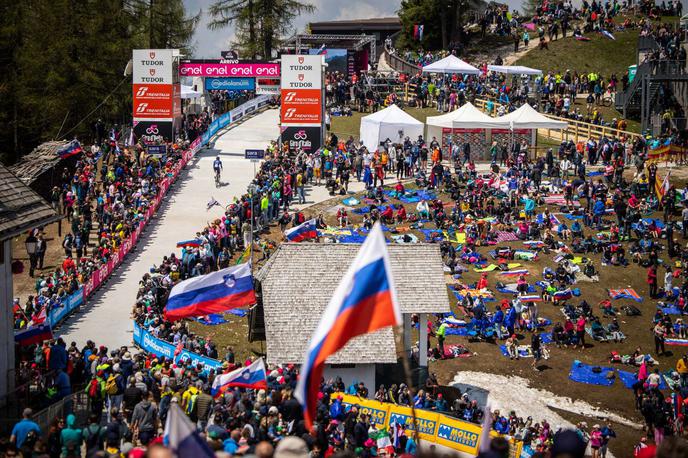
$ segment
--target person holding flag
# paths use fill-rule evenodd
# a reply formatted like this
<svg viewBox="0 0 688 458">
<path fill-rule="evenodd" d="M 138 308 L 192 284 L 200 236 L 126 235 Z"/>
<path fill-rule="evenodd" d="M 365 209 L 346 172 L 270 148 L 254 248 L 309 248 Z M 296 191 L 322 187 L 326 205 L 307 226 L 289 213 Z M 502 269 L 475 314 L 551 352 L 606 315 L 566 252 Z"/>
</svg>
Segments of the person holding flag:
<svg viewBox="0 0 688 458">
<path fill-rule="evenodd" d="M 308 428 L 312 427 L 315 417 L 319 385 L 327 358 L 341 349 L 354 337 L 370 333 L 389 326 L 397 326 L 402 324 L 401 314 L 395 291 L 387 248 L 379 221 L 373 227 L 353 262 L 337 287 L 325 310 L 308 347 L 301 370 L 300 378 L 295 391 L 295 397 L 301 403 L 306 424 Z"/>
<path fill-rule="evenodd" d="M 213 382 L 211 393 L 213 397 L 217 398 L 222 396 L 230 387 L 238 387 L 258 390 L 262 389 L 267 390 L 267 374 L 264 361 L 261 357 L 248 366 L 239 368 L 231 372 L 218 375 Z"/>
</svg>

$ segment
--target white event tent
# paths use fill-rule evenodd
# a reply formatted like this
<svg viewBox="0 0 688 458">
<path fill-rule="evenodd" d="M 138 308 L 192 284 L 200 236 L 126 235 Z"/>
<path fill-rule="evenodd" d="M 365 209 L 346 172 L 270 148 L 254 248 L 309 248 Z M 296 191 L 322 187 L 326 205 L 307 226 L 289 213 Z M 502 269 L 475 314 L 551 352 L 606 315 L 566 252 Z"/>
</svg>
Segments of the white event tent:
<svg viewBox="0 0 688 458">
<path fill-rule="evenodd" d="M 471 74 L 480 74 L 481 72 L 479 69 L 473 66 L 453 55 L 450 55 L 442 59 L 427 65 L 422 68 L 423 73 Z"/>
<path fill-rule="evenodd" d="M 181 98 L 184 99 L 192 99 L 199 98 L 203 96 L 203 92 L 194 90 L 193 86 L 189 86 L 181 85 Z"/>
<path fill-rule="evenodd" d="M 492 65 L 488 65 L 487 67 L 489 71 L 507 74 L 524 75 L 541 75 L 543 71 L 525 66 L 516 66 Z"/>
<path fill-rule="evenodd" d="M 514 129 L 544 129 L 560 130 L 568 128 L 568 123 L 552 119 L 538 112 L 528 104 L 525 104 L 514 111 L 495 119 L 501 122 L 509 128 Z"/>
<path fill-rule="evenodd" d="M 424 132 L 424 124 L 402 110 L 396 105 L 389 105 L 391 106 L 377 112 L 361 118 L 360 129 L 360 138 L 369 151 L 375 151 L 379 146 L 380 142 L 384 141 L 389 138 L 392 142 L 401 142 L 407 136 L 414 140 Z"/>
<path fill-rule="evenodd" d="M 426 121 L 427 129 L 427 134 L 426 138 L 430 139 L 433 137 L 440 138 L 442 134 L 442 129 L 447 128 L 454 129 L 454 128 L 477 129 L 507 128 L 510 126 L 498 120 L 498 118 L 493 118 L 481 111 L 469 102 L 455 110 L 446 114 L 438 116 L 428 117 Z"/>
</svg>

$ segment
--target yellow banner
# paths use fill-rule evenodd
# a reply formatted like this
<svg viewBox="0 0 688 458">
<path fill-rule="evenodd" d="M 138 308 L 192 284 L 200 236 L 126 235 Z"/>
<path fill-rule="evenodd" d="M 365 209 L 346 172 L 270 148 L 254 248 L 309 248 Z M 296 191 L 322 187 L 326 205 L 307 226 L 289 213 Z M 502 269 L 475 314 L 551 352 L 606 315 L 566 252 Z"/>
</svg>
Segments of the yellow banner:
<svg viewBox="0 0 688 458">
<path fill-rule="evenodd" d="M 347 411 L 354 405 L 359 405 L 359 413 L 361 413 L 369 416 L 371 424 L 380 429 L 386 428 L 388 423 L 387 421 L 391 404 L 363 398 L 356 396 L 339 393 L 333 393 L 330 398 L 335 399 L 341 395 L 342 397 L 342 403 Z"/>
<path fill-rule="evenodd" d="M 419 439 L 442 445 L 467 454 L 477 455 L 482 430 L 481 426 L 423 409 L 416 409 L 416 421 Z M 380 402 L 342 393 L 332 393 L 331 400 L 342 395 L 342 403 L 347 411 L 354 405 L 359 406 L 359 412 L 368 415 L 371 423 L 380 429 L 386 429 L 394 422 L 406 426 L 406 434 L 410 436 L 413 434 L 412 416 L 410 408 L 389 403 L 380 403 Z M 522 443 L 509 438 L 511 449 L 510 457 L 519 457 Z M 495 437 L 500 435 L 493 430 L 490 436 Z"/>
<path fill-rule="evenodd" d="M 481 432 L 481 426 L 474 424 L 458 420 L 443 415 L 441 415 L 437 432 L 436 443 L 443 445 L 468 454 L 477 455 Z"/>
<path fill-rule="evenodd" d="M 388 425 L 396 422 L 400 425 L 405 425 L 407 435 L 411 436 L 413 431 L 417 428 L 419 438 L 428 441 L 435 442 L 435 437 L 437 433 L 439 414 L 425 410 L 415 409 L 416 417 L 416 428 L 412 425 L 412 416 L 411 409 L 407 407 L 396 406 L 392 406 L 389 411 L 389 416 Z"/>
</svg>

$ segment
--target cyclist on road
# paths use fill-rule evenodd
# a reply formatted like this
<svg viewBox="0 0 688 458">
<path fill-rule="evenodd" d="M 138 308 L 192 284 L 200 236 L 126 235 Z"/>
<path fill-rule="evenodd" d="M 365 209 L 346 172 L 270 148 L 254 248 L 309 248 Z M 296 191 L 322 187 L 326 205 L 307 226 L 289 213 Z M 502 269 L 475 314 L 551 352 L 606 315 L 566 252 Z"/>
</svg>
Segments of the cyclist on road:
<svg viewBox="0 0 688 458">
<path fill-rule="evenodd" d="M 217 182 L 219 179 L 220 173 L 223 168 L 223 166 L 219 156 L 217 156 L 213 163 L 213 169 L 215 174 L 215 178 Z"/>
</svg>

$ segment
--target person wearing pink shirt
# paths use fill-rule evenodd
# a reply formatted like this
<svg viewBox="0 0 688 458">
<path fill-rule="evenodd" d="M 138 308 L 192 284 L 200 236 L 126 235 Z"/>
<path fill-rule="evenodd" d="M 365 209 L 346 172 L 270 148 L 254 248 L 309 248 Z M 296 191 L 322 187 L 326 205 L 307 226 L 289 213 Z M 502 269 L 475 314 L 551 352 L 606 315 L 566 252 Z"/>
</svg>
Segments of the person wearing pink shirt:
<svg viewBox="0 0 688 458">
<path fill-rule="evenodd" d="M 582 349 L 585 349 L 585 327 L 586 321 L 585 317 L 581 315 L 578 319 L 576 325 L 577 345 L 580 345 Z"/>
</svg>

